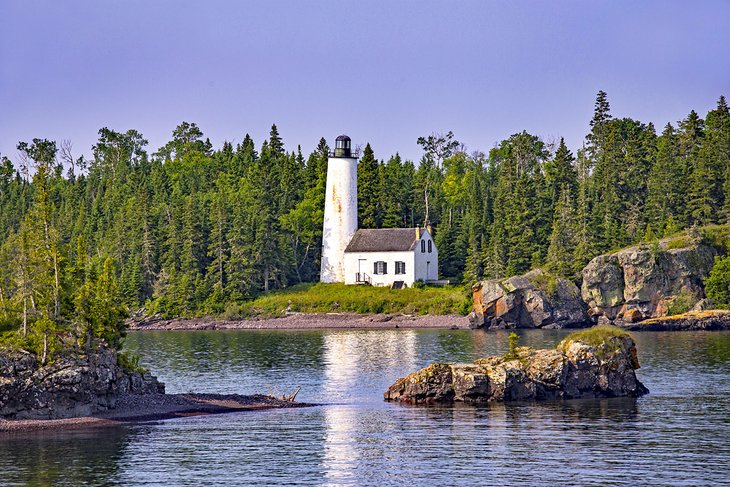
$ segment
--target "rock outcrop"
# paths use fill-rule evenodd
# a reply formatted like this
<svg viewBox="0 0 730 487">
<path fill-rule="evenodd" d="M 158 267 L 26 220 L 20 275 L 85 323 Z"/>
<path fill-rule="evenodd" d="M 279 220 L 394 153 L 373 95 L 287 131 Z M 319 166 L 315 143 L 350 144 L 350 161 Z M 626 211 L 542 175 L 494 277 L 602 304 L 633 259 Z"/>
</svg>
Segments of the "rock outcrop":
<svg viewBox="0 0 730 487">
<path fill-rule="evenodd" d="M 498 280 L 489 280 L 478 283 L 472 287 L 475 305 L 470 320 L 472 327 L 501 328 L 565 328 L 585 326 L 590 323 L 585 304 L 581 299 L 580 289 L 569 280 L 553 276 L 540 270 L 534 270 L 524 275 Z"/>
<path fill-rule="evenodd" d="M 636 397 L 648 393 L 648 389 L 636 378 L 635 371 L 639 366 L 634 340 L 629 335 L 613 327 L 599 327 L 576 334 L 562 341 L 556 349 L 536 350 L 526 347 L 517 348 L 514 357 L 491 357 L 479 360 L 471 364 L 434 364 L 397 381 L 384 394 L 384 400 L 417 404 L 462 402 L 471 403 L 482 403 L 494 401 L 524 401 L 627 396 Z"/>
<path fill-rule="evenodd" d="M 679 315 L 648 319 L 644 321 L 636 323 L 628 323 L 622 324 L 622 328 L 633 331 L 705 331 L 730 330 L 730 311 L 724 310 L 708 310 L 704 311 L 692 311 Z"/>
<path fill-rule="evenodd" d="M 714 248 L 703 244 L 694 244 L 685 248 L 673 249 L 666 248 L 666 242 L 655 248 L 638 246 L 625 249 L 610 255 L 602 255 L 595 258 L 583 269 L 581 293 L 593 319 L 599 321 L 607 320 L 611 322 L 615 320 L 632 323 L 653 317 L 666 316 L 672 302 L 680 295 L 693 302 L 697 302 L 704 297 L 703 282 L 710 272 L 716 252 Z"/>
<path fill-rule="evenodd" d="M 102 348 L 99 352 L 83 356 L 64 355 L 47 366 L 41 366 L 37 358 L 30 353 L 15 351 L 0 351 L 0 419 L 55 419 L 84 416 L 114 408 L 119 397 L 126 394 L 164 393 L 164 385 L 150 374 L 126 370 L 118 364 L 116 351 Z"/>
</svg>

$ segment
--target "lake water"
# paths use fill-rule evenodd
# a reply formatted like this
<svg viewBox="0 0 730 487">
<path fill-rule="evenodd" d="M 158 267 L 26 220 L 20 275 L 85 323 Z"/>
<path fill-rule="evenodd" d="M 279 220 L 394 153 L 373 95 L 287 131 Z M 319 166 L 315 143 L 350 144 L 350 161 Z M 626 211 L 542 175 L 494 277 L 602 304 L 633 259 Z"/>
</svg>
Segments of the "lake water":
<svg viewBox="0 0 730 487">
<path fill-rule="evenodd" d="M 384 403 L 382 392 L 398 378 L 435 361 L 461 362 L 507 351 L 507 332 L 402 330 L 151 332 L 129 334 L 126 347 L 142 356 L 141 362 L 159 375 L 171 393 L 191 391 L 246 394 L 291 391 L 301 385 L 300 401 L 325 404 L 312 408 L 247 412 L 169 420 L 100 430 L 24 434 L 0 437 L 0 485 L 13 485 L 299 485 L 730 485 L 730 332 L 635 333 L 642 367 L 636 374 L 652 393 L 640 399 L 581 400 L 549 403 L 496 404 L 483 407 L 416 407 Z M 562 331 L 522 331 L 521 344 L 551 348 L 567 333 Z"/>
</svg>

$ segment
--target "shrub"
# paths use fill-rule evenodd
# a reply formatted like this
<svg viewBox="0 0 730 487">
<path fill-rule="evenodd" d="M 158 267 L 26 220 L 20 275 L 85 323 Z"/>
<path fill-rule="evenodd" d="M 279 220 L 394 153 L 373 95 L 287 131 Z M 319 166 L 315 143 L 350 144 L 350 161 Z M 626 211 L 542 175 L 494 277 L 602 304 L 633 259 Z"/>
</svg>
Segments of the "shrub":
<svg viewBox="0 0 730 487">
<path fill-rule="evenodd" d="M 132 354 L 128 352 L 119 352 L 117 355 L 117 361 L 118 365 L 128 372 L 133 373 L 145 373 L 148 371 L 146 369 L 139 365 L 139 356 Z"/>
<path fill-rule="evenodd" d="M 516 350 L 519 339 L 519 335 L 514 332 L 511 332 L 508 338 L 509 348 L 507 353 L 504 358 L 509 360 L 518 358 L 517 352 Z"/>
<path fill-rule="evenodd" d="M 248 314 L 244 308 L 235 302 L 232 302 L 227 304 L 224 311 L 221 316 L 224 320 L 236 320 L 240 319 L 245 318 Z"/>
<path fill-rule="evenodd" d="M 705 290 L 708 298 L 712 300 L 717 308 L 722 309 L 730 309 L 730 256 L 722 257 L 715 257 L 714 264 L 707 279 L 705 281 Z"/>
<path fill-rule="evenodd" d="M 730 249 L 730 239 L 727 237 L 730 232 L 730 225 L 711 225 L 702 228 L 700 233 L 702 242 L 713 247 L 723 254 L 727 253 Z"/>
<path fill-rule="evenodd" d="M 697 302 L 697 298 L 691 293 L 689 293 L 684 291 L 679 294 L 675 296 L 669 304 L 666 312 L 670 315 L 677 315 L 685 313 L 689 311 Z"/>
</svg>

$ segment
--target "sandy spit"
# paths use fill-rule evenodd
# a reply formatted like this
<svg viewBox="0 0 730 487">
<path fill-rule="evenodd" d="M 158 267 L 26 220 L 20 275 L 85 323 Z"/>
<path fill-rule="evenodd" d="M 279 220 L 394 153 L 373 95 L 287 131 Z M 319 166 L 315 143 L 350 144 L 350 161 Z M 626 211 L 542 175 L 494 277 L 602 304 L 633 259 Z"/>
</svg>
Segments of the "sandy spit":
<svg viewBox="0 0 730 487">
<path fill-rule="evenodd" d="M 74 428 L 112 427 L 134 422 L 154 421 L 199 415 L 218 414 L 240 411 L 266 409 L 307 407 L 311 404 L 291 402 L 264 395 L 242 396 L 243 395 L 199 394 L 189 394 L 156 394 L 123 396 L 118 400 L 116 408 L 87 417 L 46 420 L 0 420 L 0 436 L 19 432 L 64 430 Z"/>
<path fill-rule="evenodd" d="M 158 330 L 214 330 L 237 329 L 375 329 L 400 328 L 425 328 L 466 329 L 470 326 L 467 317 L 458 315 L 445 315 L 433 316 L 429 315 L 417 316 L 398 314 L 381 314 L 363 315 L 352 313 L 290 313 L 284 316 L 273 318 L 258 318 L 238 320 L 220 320 L 212 318 L 180 319 L 151 319 L 140 321 L 131 320 L 127 323 L 129 331 Z"/>
</svg>

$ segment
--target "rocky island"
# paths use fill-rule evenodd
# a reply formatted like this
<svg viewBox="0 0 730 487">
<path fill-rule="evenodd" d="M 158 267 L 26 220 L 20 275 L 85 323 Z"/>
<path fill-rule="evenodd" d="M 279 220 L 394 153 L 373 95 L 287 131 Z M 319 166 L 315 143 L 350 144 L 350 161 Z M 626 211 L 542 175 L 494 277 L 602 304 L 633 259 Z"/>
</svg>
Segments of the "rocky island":
<svg viewBox="0 0 730 487">
<path fill-rule="evenodd" d="M 478 360 L 470 364 L 454 364 L 436 363 L 396 381 L 384 394 L 384 400 L 415 404 L 464 402 L 474 404 L 500 401 L 527 401 L 628 396 L 637 397 L 650 392 L 637 378 L 635 372 L 639 365 L 635 343 L 629 334 L 615 327 L 599 326 L 569 335 L 553 349 L 536 350 L 528 347 L 517 347 L 505 356 L 494 356 Z"/>
</svg>

